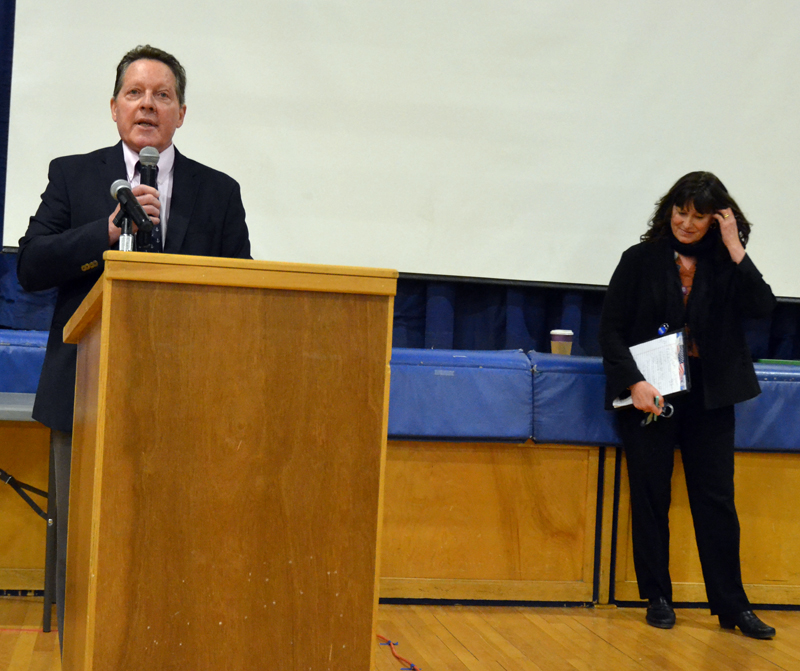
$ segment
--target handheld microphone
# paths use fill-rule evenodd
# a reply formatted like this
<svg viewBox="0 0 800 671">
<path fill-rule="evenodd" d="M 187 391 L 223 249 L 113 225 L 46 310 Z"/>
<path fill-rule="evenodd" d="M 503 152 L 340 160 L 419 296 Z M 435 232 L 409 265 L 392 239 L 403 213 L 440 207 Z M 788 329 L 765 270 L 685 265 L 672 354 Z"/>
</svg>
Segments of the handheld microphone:
<svg viewBox="0 0 800 671">
<path fill-rule="evenodd" d="M 121 207 L 134 222 L 140 230 L 151 231 L 153 227 L 152 222 L 132 192 L 130 183 L 123 179 L 119 179 L 112 184 L 110 190 L 111 196 L 120 203 Z"/>
<path fill-rule="evenodd" d="M 139 153 L 139 163 L 140 183 L 157 189 L 157 166 L 159 158 L 159 151 L 154 147 L 148 146 L 143 148 Z M 143 251 L 148 251 L 151 247 L 153 243 L 151 230 L 145 230 L 140 227 L 136 237 L 136 249 Z"/>
<path fill-rule="evenodd" d="M 157 188 L 156 178 L 157 176 L 157 166 L 159 158 L 159 152 L 155 147 L 149 146 L 143 148 L 139 154 L 139 167 L 141 179 L 140 180 L 141 184 Z"/>
</svg>

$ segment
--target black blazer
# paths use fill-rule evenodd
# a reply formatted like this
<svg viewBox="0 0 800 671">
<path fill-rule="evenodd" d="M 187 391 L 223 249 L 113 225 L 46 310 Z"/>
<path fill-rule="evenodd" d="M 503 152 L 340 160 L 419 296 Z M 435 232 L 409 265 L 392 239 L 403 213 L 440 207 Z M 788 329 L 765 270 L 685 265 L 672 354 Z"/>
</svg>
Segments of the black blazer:
<svg viewBox="0 0 800 671">
<path fill-rule="evenodd" d="M 719 408 L 746 400 L 760 394 L 760 389 L 743 329 L 743 319 L 769 316 L 776 303 L 775 297 L 748 255 L 738 265 L 732 261 L 720 240 L 717 250 L 698 264 L 697 274 L 701 272 L 700 263 L 708 264 L 703 271 L 709 279 L 704 296 L 697 295 L 694 288 L 690 300 L 702 300 L 702 310 L 698 310 L 700 328 L 693 332 L 703 364 L 704 402 L 707 409 Z M 629 351 L 630 346 L 656 338 L 663 323 L 672 331 L 684 326 L 684 311 L 679 274 L 671 247 L 667 239 L 637 244 L 624 252 L 610 282 L 603 306 L 599 337 L 606 376 L 606 409 L 611 409 L 613 400 L 632 385 L 644 379 Z"/>
<path fill-rule="evenodd" d="M 19 245 L 17 275 L 24 290 L 35 291 L 55 287 L 59 289 L 42 372 L 33 410 L 33 418 L 51 428 L 64 431 L 72 431 L 77 346 L 62 343 L 63 328 L 103 271 L 103 254 L 108 248 L 108 217 L 117 206 L 108 189 L 115 180 L 127 178 L 121 143 L 86 154 L 56 158 L 49 166 L 49 181 L 40 205 Z M 250 258 L 249 236 L 238 183 L 228 176 L 185 157 L 176 150 L 173 177 L 173 190 L 164 252 L 168 253 L 237 258 Z"/>
</svg>

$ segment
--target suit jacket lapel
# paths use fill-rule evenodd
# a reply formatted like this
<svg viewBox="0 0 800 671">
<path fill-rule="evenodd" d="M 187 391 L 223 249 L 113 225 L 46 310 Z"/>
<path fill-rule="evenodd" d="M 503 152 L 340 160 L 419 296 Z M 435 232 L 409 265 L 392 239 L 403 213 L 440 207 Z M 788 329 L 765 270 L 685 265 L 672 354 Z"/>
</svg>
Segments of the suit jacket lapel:
<svg viewBox="0 0 800 671">
<path fill-rule="evenodd" d="M 114 181 L 121 179 L 127 179 L 127 174 L 122 147 L 122 140 L 115 145 L 107 148 L 99 154 L 101 160 L 99 168 L 101 176 L 98 183 L 104 185 L 106 199 L 111 205 L 111 211 L 118 204 L 111 195 L 110 188 Z"/>
<path fill-rule="evenodd" d="M 178 253 L 181 248 L 189 226 L 189 220 L 194 204 L 199 186 L 194 174 L 194 170 L 190 161 L 180 154 L 176 147 L 173 177 L 172 199 L 167 227 L 167 234 L 164 249 L 164 253 Z"/>
<path fill-rule="evenodd" d="M 675 261 L 674 251 L 665 239 L 652 244 L 660 246 L 656 249 L 657 257 L 653 261 L 651 268 L 650 282 L 654 292 L 655 300 L 655 305 L 659 306 L 660 312 L 663 316 L 664 323 L 668 324 L 668 330 L 673 331 L 684 325 L 684 305 L 682 296 L 680 276 Z"/>
</svg>

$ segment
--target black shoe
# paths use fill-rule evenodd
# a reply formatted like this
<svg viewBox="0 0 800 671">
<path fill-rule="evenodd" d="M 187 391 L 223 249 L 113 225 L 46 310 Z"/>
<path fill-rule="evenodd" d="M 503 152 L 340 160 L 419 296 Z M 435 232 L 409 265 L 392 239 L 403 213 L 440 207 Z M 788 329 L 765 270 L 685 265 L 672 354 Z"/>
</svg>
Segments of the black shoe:
<svg viewBox="0 0 800 671">
<path fill-rule="evenodd" d="M 734 629 L 738 626 L 742 633 L 747 636 L 757 639 L 772 639 L 776 634 L 776 630 L 759 619 L 752 610 L 748 610 L 742 612 L 737 615 L 719 615 L 719 622 L 721 627 L 725 629 Z"/>
<path fill-rule="evenodd" d="M 659 597 L 655 599 L 650 599 L 646 614 L 646 622 L 650 625 L 658 628 L 669 629 L 673 627 L 676 620 L 674 611 L 670 603 L 663 597 Z"/>
</svg>

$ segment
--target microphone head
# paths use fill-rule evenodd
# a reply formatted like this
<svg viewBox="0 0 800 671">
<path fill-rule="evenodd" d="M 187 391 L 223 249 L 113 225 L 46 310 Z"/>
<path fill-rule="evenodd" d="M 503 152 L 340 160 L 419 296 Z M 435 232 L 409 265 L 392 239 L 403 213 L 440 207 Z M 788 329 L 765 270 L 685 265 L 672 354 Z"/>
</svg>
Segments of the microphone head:
<svg viewBox="0 0 800 671">
<path fill-rule="evenodd" d="M 159 152 L 155 147 L 147 146 L 142 149 L 139 153 L 139 161 L 144 166 L 156 166 L 159 159 Z"/>
<path fill-rule="evenodd" d="M 126 188 L 129 190 L 132 188 L 129 182 L 123 179 L 119 179 L 112 183 L 110 188 L 110 192 L 112 196 L 115 200 L 118 200 L 118 191 L 122 188 Z"/>
</svg>

